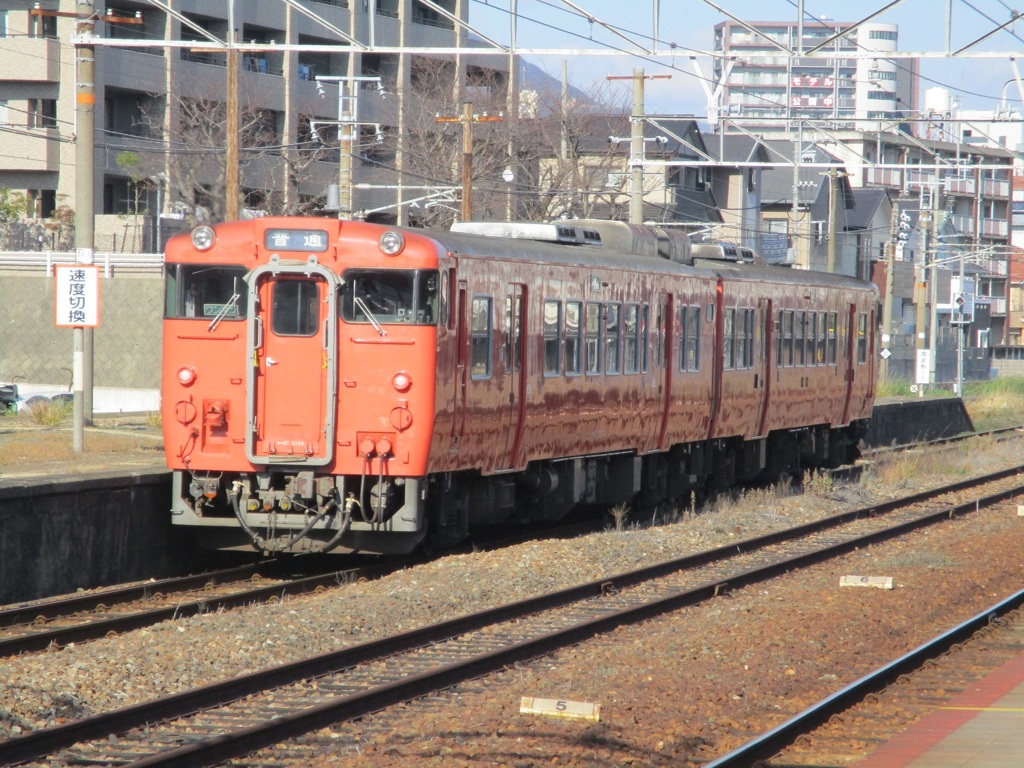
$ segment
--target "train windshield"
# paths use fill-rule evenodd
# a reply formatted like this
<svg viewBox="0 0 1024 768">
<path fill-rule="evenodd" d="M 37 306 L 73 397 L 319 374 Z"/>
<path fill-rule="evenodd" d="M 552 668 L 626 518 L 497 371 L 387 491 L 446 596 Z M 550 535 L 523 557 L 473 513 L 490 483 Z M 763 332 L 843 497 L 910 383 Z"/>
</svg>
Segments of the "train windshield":
<svg viewBox="0 0 1024 768">
<path fill-rule="evenodd" d="M 436 325 L 438 316 L 438 298 L 439 276 L 436 270 L 350 270 L 345 272 L 341 298 L 341 313 L 344 320 L 351 323 Z"/>
<path fill-rule="evenodd" d="M 194 318 L 223 321 L 244 320 L 246 316 L 247 288 L 244 279 L 247 270 L 243 267 L 234 266 L 169 264 L 166 269 L 165 306 L 165 318 Z"/>
</svg>

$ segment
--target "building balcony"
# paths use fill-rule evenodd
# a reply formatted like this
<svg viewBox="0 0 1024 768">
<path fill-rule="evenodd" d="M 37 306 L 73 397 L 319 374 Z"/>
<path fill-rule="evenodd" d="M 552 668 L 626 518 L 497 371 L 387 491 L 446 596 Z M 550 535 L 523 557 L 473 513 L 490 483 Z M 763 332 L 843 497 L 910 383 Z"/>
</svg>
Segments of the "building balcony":
<svg viewBox="0 0 1024 768">
<path fill-rule="evenodd" d="M 14 130 L 4 133 L 4 151 L 0 157 L 0 171 L 15 171 L 58 172 L 60 163 L 60 151 L 59 130 L 54 128 Z"/>
<path fill-rule="evenodd" d="M 0 58 L 0 81 L 58 82 L 60 78 L 60 40 L 47 38 L 5 37 L 4 42 L 3 54 Z"/>
<path fill-rule="evenodd" d="M 998 219 L 984 218 L 981 222 L 982 226 L 981 233 L 982 237 L 1007 238 L 1009 230 L 1008 221 L 1004 219 Z"/>
<path fill-rule="evenodd" d="M 953 227 L 958 235 L 973 236 L 975 233 L 975 220 L 973 216 L 959 215 L 950 215 L 947 220 Z"/>
<path fill-rule="evenodd" d="M 976 180 L 973 178 L 951 177 L 944 178 L 944 191 L 946 195 L 961 196 L 974 196 L 976 189 Z"/>
<path fill-rule="evenodd" d="M 1006 180 L 992 179 L 983 179 L 982 195 L 986 197 L 993 197 L 1005 199 L 1009 199 L 1010 193 L 1010 182 Z"/>
<path fill-rule="evenodd" d="M 865 169 L 865 180 L 867 184 L 882 186 L 899 189 L 903 187 L 902 178 L 902 171 L 897 169 L 892 169 L 872 168 L 870 167 Z"/>
</svg>

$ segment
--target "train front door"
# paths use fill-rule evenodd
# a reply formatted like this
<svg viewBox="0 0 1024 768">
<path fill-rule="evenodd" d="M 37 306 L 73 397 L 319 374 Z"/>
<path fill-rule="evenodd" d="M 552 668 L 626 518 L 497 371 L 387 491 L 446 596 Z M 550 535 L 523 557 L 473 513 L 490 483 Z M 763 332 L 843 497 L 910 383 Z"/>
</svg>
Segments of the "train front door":
<svg viewBox="0 0 1024 768">
<path fill-rule="evenodd" d="M 337 372 L 337 277 L 314 262 L 283 262 L 273 259 L 268 265 L 255 269 L 249 274 L 248 375 L 248 406 L 247 455 L 253 463 L 294 463 L 310 466 L 327 464 L 333 457 L 333 440 L 327 437 L 334 434 Z"/>
</svg>

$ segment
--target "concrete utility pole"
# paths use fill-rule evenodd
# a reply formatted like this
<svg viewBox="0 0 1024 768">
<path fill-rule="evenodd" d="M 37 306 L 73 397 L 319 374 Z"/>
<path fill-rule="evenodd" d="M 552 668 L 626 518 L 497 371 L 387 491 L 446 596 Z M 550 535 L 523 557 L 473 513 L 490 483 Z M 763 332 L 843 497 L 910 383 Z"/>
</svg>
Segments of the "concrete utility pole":
<svg viewBox="0 0 1024 768">
<path fill-rule="evenodd" d="M 831 168 L 826 174 L 829 184 L 829 217 L 828 224 L 829 228 L 827 254 L 827 272 L 832 273 L 836 272 L 836 247 L 838 232 L 837 210 L 838 190 L 838 180 L 849 175 Z"/>
<path fill-rule="evenodd" d="M 241 198 L 239 163 L 240 150 L 239 145 L 239 54 L 236 44 L 233 15 L 234 2 L 229 2 L 229 27 L 227 35 L 226 84 L 226 111 L 225 132 L 226 144 L 225 167 L 225 220 L 232 221 L 239 219 L 240 196 Z"/>
<path fill-rule="evenodd" d="M 92 264 L 94 260 L 94 188 L 95 68 L 95 47 L 90 42 L 95 30 L 95 8 L 93 0 L 79 0 L 77 8 L 75 53 L 77 66 L 76 81 L 76 190 L 75 233 L 76 263 Z M 75 326 L 73 333 L 73 450 L 80 453 L 84 448 L 84 425 L 92 420 L 93 370 L 92 366 L 93 330 Z"/>
<path fill-rule="evenodd" d="M 633 81 L 629 164 L 630 170 L 630 190 L 629 223 L 643 224 L 643 180 L 645 148 L 644 131 L 645 105 L 645 95 L 644 88 L 646 79 L 670 79 L 672 75 L 656 75 L 646 76 L 643 68 L 634 68 L 632 76 L 606 76 L 607 81 L 629 79 Z"/>
<path fill-rule="evenodd" d="M 463 114 L 459 116 L 435 116 L 435 122 L 458 122 L 462 124 L 463 134 L 463 153 L 461 177 L 462 193 L 461 213 L 462 221 L 467 222 L 472 220 L 472 190 L 473 152 L 473 124 L 477 122 L 498 122 L 503 120 L 503 115 L 489 116 L 485 114 L 478 115 L 473 113 L 472 102 L 465 102 L 463 106 Z"/>
<path fill-rule="evenodd" d="M 885 244 L 886 270 L 886 281 L 883 302 L 882 331 L 882 344 L 880 370 L 880 378 L 883 383 L 889 382 L 889 359 L 891 355 L 892 331 L 892 318 L 894 291 L 895 263 L 894 255 L 899 217 L 899 207 L 898 202 L 894 202 L 892 209 L 890 223 L 890 238 Z"/>
</svg>

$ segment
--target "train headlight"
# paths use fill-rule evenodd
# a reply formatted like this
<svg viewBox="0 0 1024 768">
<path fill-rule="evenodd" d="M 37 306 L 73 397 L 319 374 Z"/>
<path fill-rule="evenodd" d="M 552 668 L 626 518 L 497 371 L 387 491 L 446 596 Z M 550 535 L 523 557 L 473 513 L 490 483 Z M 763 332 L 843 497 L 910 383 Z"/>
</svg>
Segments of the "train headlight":
<svg viewBox="0 0 1024 768">
<path fill-rule="evenodd" d="M 392 383 L 395 389 L 400 392 L 406 392 L 411 386 L 411 377 L 405 372 L 398 372 L 393 376 Z"/>
<path fill-rule="evenodd" d="M 404 247 L 404 238 L 402 234 L 394 230 L 390 230 L 381 235 L 378 245 L 380 250 L 386 255 L 393 256 L 398 255 Z"/>
<path fill-rule="evenodd" d="M 187 366 L 181 368 L 177 373 L 177 378 L 180 384 L 185 387 L 191 386 L 195 381 L 197 377 L 196 373 L 193 368 Z"/>
<path fill-rule="evenodd" d="M 193 229 L 191 233 L 191 240 L 193 247 L 200 251 L 205 251 L 211 249 L 215 243 L 216 239 L 214 231 L 210 226 L 202 225 Z"/>
</svg>

